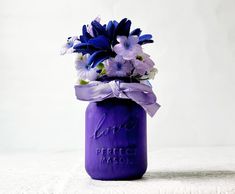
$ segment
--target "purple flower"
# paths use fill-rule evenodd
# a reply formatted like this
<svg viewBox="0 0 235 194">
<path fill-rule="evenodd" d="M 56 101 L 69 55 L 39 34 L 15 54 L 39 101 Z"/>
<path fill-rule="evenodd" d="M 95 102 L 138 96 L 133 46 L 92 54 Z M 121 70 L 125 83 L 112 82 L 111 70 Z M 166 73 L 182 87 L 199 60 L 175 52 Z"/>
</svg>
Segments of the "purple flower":
<svg viewBox="0 0 235 194">
<path fill-rule="evenodd" d="M 107 76 L 114 77 L 124 77 L 128 75 L 131 71 L 133 68 L 132 63 L 131 65 L 130 61 L 125 61 L 122 56 L 118 55 L 114 58 L 109 59 L 105 65 Z"/>
<path fill-rule="evenodd" d="M 144 53 L 139 53 L 141 54 L 138 54 L 134 60 L 132 60 L 134 67 L 135 68 L 133 74 L 136 75 L 145 75 L 145 74 L 150 72 L 153 68 L 154 64 L 155 63 L 151 60 L 149 55 Z"/>
<path fill-rule="evenodd" d="M 113 49 L 117 54 L 122 56 L 124 60 L 131 60 L 135 58 L 137 54 L 142 52 L 142 48 L 141 47 L 138 43 L 139 39 L 138 36 L 128 36 L 130 37 L 122 36 L 118 36 L 117 39 L 119 43 L 120 44 L 116 44 Z"/>
<path fill-rule="evenodd" d="M 74 45 L 79 43 L 81 41 L 79 41 L 77 36 L 72 36 L 74 37 L 70 37 L 67 39 L 67 43 L 62 46 L 60 53 L 62 55 L 69 53 L 73 53 L 75 50 L 73 48 Z"/>
<path fill-rule="evenodd" d="M 93 81 L 97 78 L 98 74 L 96 71 L 98 70 L 95 68 L 90 68 L 90 67 L 87 62 L 88 62 L 89 54 L 84 55 L 80 54 L 79 53 L 75 61 L 75 67 L 77 71 L 78 78 L 81 80 L 86 80 Z"/>
</svg>

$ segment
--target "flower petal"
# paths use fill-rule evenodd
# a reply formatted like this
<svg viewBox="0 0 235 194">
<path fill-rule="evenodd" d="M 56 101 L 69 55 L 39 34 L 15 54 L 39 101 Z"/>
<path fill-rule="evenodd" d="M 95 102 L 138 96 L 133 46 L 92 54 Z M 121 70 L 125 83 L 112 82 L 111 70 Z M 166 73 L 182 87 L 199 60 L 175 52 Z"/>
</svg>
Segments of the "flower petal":
<svg viewBox="0 0 235 194">
<path fill-rule="evenodd" d="M 95 47 L 96 48 L 106 49 L 110 49 L 111 46 L 109 41 L 105 36 L 101 35 L 102 36 L 96 36 L 98 37 L 89 40 L 88 43 Z"/>
<path fill-rule="evenodd" d="M 143 41 L 139 41 L 138 44 L 142 45 L 150 43 L 153 43 L 155 41 L 151 40 L 147 40 Z"/>
<path fill-rule="evenodd" d="M 116 55 L 115 60 L 117 62 L 119 62 L 124 64 L 125 62 L 125 61 L 122 56 L 118 55 Z"/>
<path fill-rule="evenodd" d="M 107 26 L 106 25 L 106 30 L 109 37 L 111 38 L 113 35 L 113 33 L 115 29 L 114 23 L 111 21 L 110 20 Z"/>
<path fill-rule="evenodd" d="M 92 68 L 93 68 L 99 64 L 100 63 L 104 61 L 104 60 L 109 58 L 110 57 L 108 52 L 107 52 L 103 50 L 99 51 L 94 52 L 92 55 L 90 55 L 87 61 L 87 65 L 88 65 Z"/>
<path fill-rule="evenodd" d="M 125 18 L 121 20 L 118 24 L 115 31 L 115 36 L 120 35 L 124 35 L 122 34 L 124 27 L 125 29 L 125 24 L 127 20 L 127 18 Z"/>
<path fill-rule="evenodd" d="M 152 39 L 152 35 L 150 34 L 145 34 L 139 37 L 139 41 L 149 40 Z"/>
<path fill-rule="evenodd" d="M 99 55 L 103 55 L 101 54 L 106 52 L 102 50 L 99 51 L 94 52 L 91 56 L 90 54 L 90 57 L 88 59 L 87 64 L 90 65 L 95 61 L 98 56 L 99 58 Z"/>
<path fill-rule="evenodd" d="M 141 30 L 142 29 L 138 28 L 134 30 L 129 34 L 131 35 L 135 35 L 140 36 L 141 32 Z"/>
<path fill-rule="evenodd" d="M 86 25 L 83 25 L 82 29 L 83 35 L 81 36 L 80 37 L 81 42 L 86 42 L 93 37 L 87 32 L 87 28 Z"/>
<path fill-rule="evenodd" d="M 94 21 L 93 20 L 91 24 L 93 28 L 93 31 L 94 29 L 97 33 L 97 35 L 107 35 L 105 30 L 105 26 L 104 28 L 100 23 L 95 20 Z"/>
<path fill-rule="evenodd" d="M 116 54 L 123 56 L 123 53 L 124 55 L 126 51 L 122 44 L 118 44 L 116 45 L 115 45 L 113 49 Z"/>
<path fill-rule="evenodd" d="M 101 56 L 103 55 L 96 57 L 96 58 L 93 63 L 91 67 L 94 68 L 95 67 L 100 63 L 109 58 L 109 57 L 110 56 L 106 55 Z"/>
<path fill-rule="evenodd" d="M 128 21 L 126 22 L 124 27 L 123 30 L 122 35 L 127 36 L 129 36 L 131 24 L 131 21 L 130 20 L 126 20 Z"/>
<path fill-rule="evenodd" d="M 139 37 L 139 42 L 137 43 L 141 45 L 149 43 L 153 43 L 153 40 L 150 39 L 152 39 L 152 35 L 150 34 L 147 34 L 143 35 Z"/>
<path fill-rule="evenodd" d="M 130 36 L 129 35 L 128 40 L 131 45 L 134 45 L 138 43 L 139 39 L 139 37 L 135 35 L 136 36 Z"/>
<path fill-rule="evenodd" d="M 127 41 L 127 37 L 125 36 L 117 36 L 117 41 L 122 44 L 126 41 Z"/>
<path fill-rule="evenodd" d="M 75 45 L 72 47 L 76 50 L 74 51 L 80 53 L 80 52 L 84 54 L 88 53 L 91 54 L 95 51 L 95 49 L 91 44 L 85 43 L 80 43 Z"/>
</svg>

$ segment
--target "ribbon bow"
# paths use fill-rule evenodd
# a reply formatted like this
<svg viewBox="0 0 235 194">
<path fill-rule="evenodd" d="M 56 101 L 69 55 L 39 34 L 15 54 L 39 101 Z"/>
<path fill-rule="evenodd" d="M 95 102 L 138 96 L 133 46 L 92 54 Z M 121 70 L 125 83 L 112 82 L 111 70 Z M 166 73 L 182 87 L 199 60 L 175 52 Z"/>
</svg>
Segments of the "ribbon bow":
<svg viewBox="0 0 235 194">
<path fill-rule="evenodd" d="M 138 104 L 142 106 L 147 113 L 152 117 L 153 117 L 155 113 L 156 113 L 160 106 L 156 101 L 157 99 L 150 86 L 142 83 L 129 83 L 121 82 L 118 80 L 114 80 L 109 82 L 103 82 L 95 81 L 88 83 L 90 84 L 82 85 L 75 85 L 75 91 L 77 99 L 87 101 L 101 101 L 108 98 L 113 98 L 113 97 L 125 99 L 130 99 L 134 101 Z"/>
</svg>

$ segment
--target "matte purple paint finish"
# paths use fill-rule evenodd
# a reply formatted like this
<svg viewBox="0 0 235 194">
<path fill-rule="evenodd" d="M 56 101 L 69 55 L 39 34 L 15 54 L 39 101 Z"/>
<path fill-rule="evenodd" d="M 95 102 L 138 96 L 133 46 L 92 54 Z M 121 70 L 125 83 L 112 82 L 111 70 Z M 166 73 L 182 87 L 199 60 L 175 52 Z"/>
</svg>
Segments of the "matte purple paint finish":
<svg viewBox="0 0 235 194">
<path fill-rule="evenodd" d="M 147 169 L 147 148 L 146 125 L 146 113 L 142 107 L 131 100 L 127 99 L 121 99 L 113 98 L 98 102 L 91 102 L 88 106 L 86 112 L 86 134 L 85 163 L 86 171 L 93 179 L 106 180 L 136 179 L 141 178 Z"/>
</svg>

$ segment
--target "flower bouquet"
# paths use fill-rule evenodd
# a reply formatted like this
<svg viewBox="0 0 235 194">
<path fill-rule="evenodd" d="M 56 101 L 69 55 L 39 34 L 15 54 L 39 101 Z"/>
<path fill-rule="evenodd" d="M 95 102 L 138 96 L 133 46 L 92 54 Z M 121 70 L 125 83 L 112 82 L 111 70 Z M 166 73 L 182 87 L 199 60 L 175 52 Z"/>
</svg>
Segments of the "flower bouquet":
<svg viewBox="0 0 235 194">
<path fill-rule="evenodd" d="M 141 35 L 141 29 L 139 28 L 130 31 L 131 25 L 131 21 L 125 18 L 119 22 L 115 21 L 110 21 L 104 25 L 100 23 L 100 18 L 96 18 L 91 24 L 82 26 L 82 36 L 69 37 L 66 44 L 62 47 L 61 54 L 70 53 L 77 53 L 75 62 L 78 78 L 78 82 L 75 86 L 76 99 L 90 101 L 85 114 L 86 125 L 85 146 L 85 165 L 87 173 L 94 179 L 105 180 L 137 179 L 142 177 L 147 168 L 147 149 L 146 126 L 146 112 L 153 117 L 160 106 L 156 101 L 156 97 L 148 80 L 153 79 L 157 71 L 149 55 L 143 52 L 143 45 L 149 43 L 153 43 L 152 35 L 148 34 Z"/>
</svg>

